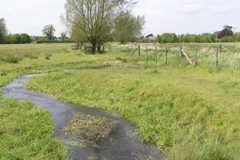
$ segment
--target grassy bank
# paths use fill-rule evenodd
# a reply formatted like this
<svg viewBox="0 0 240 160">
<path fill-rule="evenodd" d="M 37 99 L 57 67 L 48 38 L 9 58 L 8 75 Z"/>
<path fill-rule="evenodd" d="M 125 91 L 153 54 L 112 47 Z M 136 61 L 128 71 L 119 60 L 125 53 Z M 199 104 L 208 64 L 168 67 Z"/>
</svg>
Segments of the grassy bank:
<svg viewBox="0 0 240 160">
<path fill-rule="evenodd" d="M 240 132 L 239 109 L 240 105 L 238 89 L 240 87 L 239 72 L 232 73 L 228 71 L 212 73 L 201 69 L 185 68 L 180 69 L 168 67 L 160 68 L 139 70 L 133 69 L 121 69 L 89 70 L 77 71 L 73 73 L 56 73 L 34 79 L 30 81 L 29 88 L 57 96 L 59 99 L 73 103 L 98 107 L 109 110 L 114 110 L 133 122 L 141 132 L 143 140 L 148 143 L 152 143 L 156 144 L 167 153 L 169 159 L 215 159 L 239 159 L 240 141 L 239 136 Z"/>
</svg>

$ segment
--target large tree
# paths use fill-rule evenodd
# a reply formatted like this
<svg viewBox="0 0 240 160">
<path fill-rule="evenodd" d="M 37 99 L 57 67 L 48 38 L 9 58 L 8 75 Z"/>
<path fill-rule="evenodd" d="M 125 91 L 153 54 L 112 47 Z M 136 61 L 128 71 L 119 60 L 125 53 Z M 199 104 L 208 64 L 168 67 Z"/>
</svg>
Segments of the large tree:
<svg viewBox="0 0 240 160">
<path fill-rule="evenodd" d="M 76 33 L 81 36 L 83 41 L 87 41 L 91 43 L 92 47 L 92 52 L 94 53 L 99 45 L 108 40 L 109 36 L 113 31 L 115 18 L 122 12 L 127 10 L 135 3 L 131 0 L 67 0 L 65 7 L 65 13 L 64 20 L 72 33 Z"/>
<path fill-rule="evenodd" d="M 5 21 L 2 17 L 0 20 L 0 44 L 5 43 L 5 39 L 7 35 L 7 30 Z"/>
<path fill-rule="evenodd" d="M 52 41 L 54 38 L 54 32 L 56 31 L 53 25 L 51 24 L 47 24 L 49 25 L 45 25 L 42 31 L 44 35 L 46 35 L 49 41 Z"/>
<path fill-rule="evenodd" d="M 114 34 L 116 39 L 122 43 L 129 42 L 134 42 L 137 37 L 141 37 L 142 36 L 141 32 L 143 28 L 143 26 L 145 22 L 145 18 L 142 16 L 136 16 L 136 17 L 132 15 L 130 11 L 126 11 L 121 13 L 116 17 L 115 21 Z"/>
</svg>

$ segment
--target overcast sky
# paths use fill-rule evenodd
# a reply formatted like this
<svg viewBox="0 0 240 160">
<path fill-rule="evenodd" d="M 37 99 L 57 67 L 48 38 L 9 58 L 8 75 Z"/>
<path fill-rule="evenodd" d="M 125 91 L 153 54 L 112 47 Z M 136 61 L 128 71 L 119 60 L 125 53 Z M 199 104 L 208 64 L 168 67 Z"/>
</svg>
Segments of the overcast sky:
<svg viewBox="0 0 240 160">
<path fill-rule="evenodd" d="M 138 0 L 138 3 L 133 10 L 134 14 L 145 16 L 146 22 L 143 33 L 144 35 L 152 33 L 155 35 L 169 32 L 178 34 L 193 33 L 203 33 L 208 32 L 212 33 L 218 30 L 221 30 L 224 25 L 229 25 L 233 26 L 235 31 L 240 32 L 240 0 Z M 53 24 L 56 30 L 56 36 L 57 36 L 66 29 L 60 20 L 60 15 L 64 13 L 64 4 L 66 0 L 0 0 L 0 18 L 5 18 L 9 32 L 14 33 L 26 33 L 30 35 L 42 35 L 42 29 L 47 24 Z"/>
</svg>

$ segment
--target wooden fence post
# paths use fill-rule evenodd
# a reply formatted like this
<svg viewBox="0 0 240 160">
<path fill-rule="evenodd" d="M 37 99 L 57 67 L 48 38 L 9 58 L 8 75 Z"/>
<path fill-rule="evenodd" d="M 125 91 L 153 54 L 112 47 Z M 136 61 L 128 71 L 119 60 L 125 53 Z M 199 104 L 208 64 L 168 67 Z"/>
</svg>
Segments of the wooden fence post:
<svg viewBox="0 0 240 160">
<path fill-rule="evenodd" d="M 165 47 L 165 59 L 166 57 L 165 62 L 166 67 L 168 64 L 168 49 L 169 48 Z"/>
<path fill-rule="evenodd" d="M 220 48 L 218 46 L 215 59 L 215 68 L 218 68 L 218 56 Z"/>
<path fill-rule="evenodd" d="M 220 44 L 219 49 L 220 47 L 219 52 L 222 53 L 222 44 Z"/>
<path fill-rule="evenodd" d="M 194 67 L 198 66 L 197 65 L 197 54 L 198 50 L 196 48 L 195 52 L 194 61 Z"/>
<path fill-rule="evenodd" d="M 180 56 L 181 60 L 183 58 L 183 54 L 182 51 L 183 47 L 180 47 Z"/>
<path fill-rule="evenodd" d="M 185 50 L 181 49 L 181 53 L 185 56 L 191 65 L 193 64 L 191 60 L 188 56 L 184 51 Z"/>
</svg>

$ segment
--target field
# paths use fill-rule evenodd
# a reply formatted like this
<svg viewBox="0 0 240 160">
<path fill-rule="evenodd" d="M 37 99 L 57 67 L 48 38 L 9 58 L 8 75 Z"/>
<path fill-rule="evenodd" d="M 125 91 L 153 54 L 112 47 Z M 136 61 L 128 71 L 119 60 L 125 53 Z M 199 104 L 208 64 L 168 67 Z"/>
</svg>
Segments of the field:
<svg viewBox="0 0 240 160">
<path fill-rule="evenodd" d="M 159 149 L 165 152 L 167 159 L 176 160 L 187 160 L 191 159 L 204 160 L 236 160 L 240 159 L 239 153 L 240 149 L 240 91 L 240 73 L 238 65 L 238 52 L 240 44 L 223 44 L 229 51 L 222 52 L 219 57 L 219 65 L 216 69 L 214 62 L 215 50 L 219 44 L 185 44 L 184 49 L 192 59 L 195 48 L 199 49 L 197 67 L 191 66 L 185 58 L 180 59 L 178 49 L 180 45 L 167 44 L 169 49 L 169 64 L 165 65 L 164 51 L 155 52 L 154 48 L 148 51 L 148 58 L 143 50 L 141 56 L 129 55 L 135 49 L 124 46 L 114 46 L 107 48 L 109 52 L 95 55 L 85 54 L 80 51 L 70 51 L 70 45 L 63 44 L 43 45 L 26 45 L 0 46 L 0 87 L 21 75 L 33 73 L 50 73 L 41 77 L 33 78 L 26 87 L 30 89 L 56 96 L 58 99 L 76 104 L 82 104 L 114 111 L 132 122 L 140 132 L 144 142 L 157 145 Z M 39 109 L 28 102 L 17 102 L 13 100 L 4 100 L 1 95 L 0 120 L 6 122 L 0 124 L 1 150 L 0 156 L 10 160 L 19 157 L 23 159 L 67 159 L 66 149 L 62 143 L 52 138 L 53 125 L 47 112 Z M 27 127 L 39 125 L 38 122 L 43 126 L 33 131 Z M 47 146 L 50 144 L 57 148 L 52 150 L 40 146 Z M 35 143 L 26 143 L 34 136 Z M 26 122 L 21 126 L 15 124 L 20 121 Z M 25 106 L 28 112 L 18 112 L 25 109 L 20 106 Z M 47 137 L 39 137 L 38 132 Z M 42 124 L 42 120 L 49 123 Z M 62 72 L 70 69 L 71 72 Z M 166 46 L 158 46 L 162 49 Z M 158 56 L 157 62 L 154 57 Z M 26 118 L 32 120 L 27 122 Z M 24 148 L 19 144 L 24 144 Z M 26 139 L 25 135 L 29 135 Z"/>
</svg>

